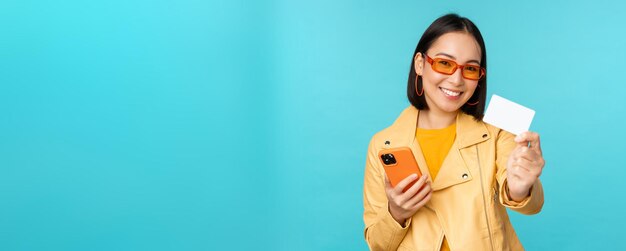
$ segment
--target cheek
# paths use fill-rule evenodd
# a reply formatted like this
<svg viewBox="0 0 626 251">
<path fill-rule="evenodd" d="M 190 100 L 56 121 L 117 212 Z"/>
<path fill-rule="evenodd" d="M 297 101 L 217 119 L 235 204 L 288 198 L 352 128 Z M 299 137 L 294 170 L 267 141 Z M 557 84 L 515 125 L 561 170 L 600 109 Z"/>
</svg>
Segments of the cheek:
<svg viewBox="0 0 626 251">
<path fill-rule="evenodd" d="M 422 77 L 422 82 L 425 87 L 425 88 L 429 88 L 433 86 L 439 85 L 440 83 L 446 79 L 446 76 L 444 75 L 425 71 L 425 72 Z"/>
<path fill-rule="evenodd" d="M 473 96 L 473 94 L 476 90 L 478 86 L 478 81 L 470 81 L 466 83 L 467 87 L 467 92 L 472 94 Z"/>
</svg>

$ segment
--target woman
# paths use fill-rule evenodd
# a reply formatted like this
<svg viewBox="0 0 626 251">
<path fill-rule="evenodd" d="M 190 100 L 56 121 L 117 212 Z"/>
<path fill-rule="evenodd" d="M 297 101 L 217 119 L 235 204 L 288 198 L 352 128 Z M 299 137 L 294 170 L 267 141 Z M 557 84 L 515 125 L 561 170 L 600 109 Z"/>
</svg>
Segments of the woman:
<svg viewBox="0 0 626 251">
<path fill-rule="evenodd" d="M 436 19 L 424 33 L 417 45 L 412 59 L 407 88 L 410 106 L 404 110 L 391 126 L 374 135 L 369 146 L 364 178 L 364 206 L 365 238 L 371 250 L 524 250 L 508 218 L 506 207 L 523 214 L 537 214 L 543 206 L 543 190 L 539 178 L 545 164 L 540 147 L 539 134 L 532 132 L 525 132 L 517 136 L 482 122 L 487 92 L 486 70 L 487 66 L 485 45 L 480 30 L 468 19 L 452 13 Z M 377 153 L 383 148 L 406 146 L 412 149 L 423 176 L 410 175 L 392 188 Z M 405 192 L 405 187 L 415 181 Z"/>
</svg>

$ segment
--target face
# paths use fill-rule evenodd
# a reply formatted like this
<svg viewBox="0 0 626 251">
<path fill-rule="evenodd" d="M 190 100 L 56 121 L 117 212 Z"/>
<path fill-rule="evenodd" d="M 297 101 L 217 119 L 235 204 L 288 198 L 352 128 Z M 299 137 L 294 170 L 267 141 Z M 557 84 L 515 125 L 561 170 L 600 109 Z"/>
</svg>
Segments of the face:
<svg viewBox="0 0 626 251">
<path fill-rule="evenodd" d="M 415 58 L 415 69 L 417 73 L 422 78 L 423 90 L 427 104 L 430 110 L 448 113 L 456 113 L 472 96 L 477 87 L 479 80 L 471 80 L 463 77 L 461 69 L 457 69 L 452 75 L 447 75 L 436 71 L 432 69 L 431 64 L 427 62 L 426 56 L 418 53 Z M 454 32 L 441 35 L 425 53 L 433 59 L 441 58 L 455 61 L 458 65 L 480 65 L 481 55 L 481 50 L 478 43 L 471 34 L 463 32 Z"/>
</svg>

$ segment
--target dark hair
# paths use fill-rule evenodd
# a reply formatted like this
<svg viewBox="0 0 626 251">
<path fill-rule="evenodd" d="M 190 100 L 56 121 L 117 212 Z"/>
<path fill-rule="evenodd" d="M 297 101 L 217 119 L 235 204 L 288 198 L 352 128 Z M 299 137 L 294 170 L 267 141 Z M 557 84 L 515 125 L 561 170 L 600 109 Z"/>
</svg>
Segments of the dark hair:
<svg viewBox="0 0 626 251">
<path fill-rule="evenodd" d="M 416 95 L 415 84 L 416 72 L 414 62 L 415 57 L 418 52 L 424 54 L 441 35 L 452 32 L 466 32 L 474 37 L 481 49 L 481 67 L 487 69 L 486 49 L 483 38 L 479 30 L 472 21 L 467 18 L 452 13 L 440 17 L 433 22 L 426 30 L 419 41 L 417 45 L 411 61 L 407 89 L 408 98 L 411 104 L 418 109 L 425 110 L 428 108 L 424 95 L 420 96 Z M 478 121 L 482 120 L 484 113 L 487 91 L 487 75 L 478 81 L 478 85 L 473 95 L 466 104 L 461 107 L 462 112 L 473 116 Z M 421 78 L 419 78 L 417 84 L 419 89 L 423 88 Z M 477 105 L 468 105 L 468 103 L 473 103 L 479 101 Z"/>
</svg>

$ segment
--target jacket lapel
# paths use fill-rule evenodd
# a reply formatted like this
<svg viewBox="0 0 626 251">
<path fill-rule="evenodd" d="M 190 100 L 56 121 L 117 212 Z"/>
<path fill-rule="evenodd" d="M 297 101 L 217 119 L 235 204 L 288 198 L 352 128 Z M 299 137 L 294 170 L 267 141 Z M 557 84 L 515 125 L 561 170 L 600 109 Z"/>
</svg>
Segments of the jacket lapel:
<svg viewBox="0 0 626 251">
<path fill-rule="evenodd" d="M 456 120 L 457 128 L 455 140 L 448 154 L 443 162 L 436 179 L 433 183 L 433 190 L 439 190 L 469 181 L 473 179 L 473 175 L 470 171 L 470 169 L 465 160 L 470 159 L 475 159 L 475 155 L 471 154 L 476 152 L 472 150 L 468 151 L 471 146 L 488 140 L 490 136 L 487 129 L 484 124 L 475 121 L 473 116 L 462 113 L 459 113 Z"/>
</svg>

